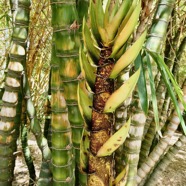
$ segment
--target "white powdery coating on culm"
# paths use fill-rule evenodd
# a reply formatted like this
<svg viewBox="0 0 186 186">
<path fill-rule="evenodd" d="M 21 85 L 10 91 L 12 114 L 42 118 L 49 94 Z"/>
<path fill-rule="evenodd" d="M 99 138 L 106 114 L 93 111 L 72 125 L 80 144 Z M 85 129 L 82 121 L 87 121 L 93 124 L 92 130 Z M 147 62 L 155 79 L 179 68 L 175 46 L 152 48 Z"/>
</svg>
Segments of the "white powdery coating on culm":
<svg viewBox="0 0 186 186">
<path fill-rule="evenodd" d="M 6 117 L 15 117 L 16 115 L 16 109 L 11 107 L 2 107 L 0 115 Z"/>
<path fill-rule="evenodd" d="M 23 46 L 13 43 L 10 53 L 15 55 L 19 55 L 24 56 L 25 54 L 25 50 Z"/>
<path fill-rule="evenodd" d="M 9 62 L 8 69 L 12 70 L 13 71 L 19 72 L 23 71 L 23 67 L 21 63 L 19 62 Z"/>
<path fill-rule="evenodd" d="M 13 104 L 17 103 L 18 99 L 18 93 L 16 92 L 11 92 L 5 91 L 3 95 L 2 99 L 4 102 L 13 103 Z"/>
<path fill-rule="evenodd" d="M 20 81 L 17 79 L 9 77 L 7 77 L 6 80 L 6 84 L 11 87 L 20 87 Z"/>
<path fill-rule="evenodd" d="M 137 122 L 142 124 L 146 121 L 146 117 L 144 113 L 137 113 L 139 114 L 135 114 L 132 116 L 132 120 L 137 121 Z"/>
<path fill-rule="evenodd" d="M 14 124 L 13 122 L 8 122 L 0 121 L 0 130 L 7 131 L 11 130 L 13 128 Z"/>
</svg>

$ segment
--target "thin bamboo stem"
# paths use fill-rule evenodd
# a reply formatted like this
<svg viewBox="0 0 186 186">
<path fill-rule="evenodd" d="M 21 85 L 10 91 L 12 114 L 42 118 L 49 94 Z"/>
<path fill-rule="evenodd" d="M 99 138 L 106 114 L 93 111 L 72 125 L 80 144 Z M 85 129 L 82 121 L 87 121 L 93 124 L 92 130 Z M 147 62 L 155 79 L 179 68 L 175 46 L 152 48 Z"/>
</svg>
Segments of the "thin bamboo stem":
<svg viewBox="0 0 186 186">
<path fill-rule="evenodd" d="M 177 153 L 178 155 L 179 151 L 183 146 L 186 142 L 186 138 L 183 134 L 177 141 L 166 153 L 162 158 L 162 160 L 158 163 L 156 167 L 153 171 L 153 172 L 150 176 L 150 177 L 147 181 L 145 185 L 148 186 L 155 186 L 158 180 L 157 177 L 158 179 L 161 175 L 163 171 L 165 171 L 168 166 L 176 155 Z"/>
<path fill-rule="evenodd" d="M 36 179 L 35 168 L 33 162 L 33 161 L 30 150 L 28 146 L 28 135 L 27 122 L 26 105 L 26 100 L 23 100 L 22 109 L 22 116 L 21 133 L 21 140 L 23 153 L 27 167 L 28 167 L 29 175 L 29 186 L 33 186 L 35 183 Z"/>
<path fill-rule="evenodd" d="M 170 122 L 167 127 L 167 128 L 159 142 L 155 147 L 146 160 L 139 168 L 138 171 L 137 183 L 139 184 L 147 177 L 150 172 L 154 167 L 157 163 L 163 153 L 164 153 L 170 142 L 170 140 L 177 128 L 180 122 L 180 120 L 178 116 L 176 111 L 174 111 L 171 118 Z M 183 88 L 184 98 L 183 96 L 185 102 L 186 100 L 186 84 L 184 84 Z M 182 104 L 180 103 L 179 102 L 179 107 L 182 114 L 184 109 L 184 108 Z"/>
<path fill-rule="evenodd" d="M 5 91 L 2 98 L 3 103 L 0 115 L 1 116 L 0 125 L 0 134 L 1 138 L 0 143 L 0 151 L 1 161 L 6 162 L 6 166 L 2 162 L 0 168 L 0 185 L 11 185 L 13 177 L 13 173 L 15 162 L 15 158 L 14 153 L 16 150 L 16 142 L 19 132 L 19 128 L 21 116 L 22 96 L 21 92 L 22 80 L 23 67 L 25 63 L 26 59 L 26 43 L 28 32 L 29 8 L 30 4 L 30 0 L 25 0 L 23 1 L 18 1 L 18 4 L 16 8 L 16 12 L 13 20 L 14 22 L 14 27 L 12 37 L 11 49 L 9 54 L 10 58 L 7 75 L 5 79 Z"/>
</svg>

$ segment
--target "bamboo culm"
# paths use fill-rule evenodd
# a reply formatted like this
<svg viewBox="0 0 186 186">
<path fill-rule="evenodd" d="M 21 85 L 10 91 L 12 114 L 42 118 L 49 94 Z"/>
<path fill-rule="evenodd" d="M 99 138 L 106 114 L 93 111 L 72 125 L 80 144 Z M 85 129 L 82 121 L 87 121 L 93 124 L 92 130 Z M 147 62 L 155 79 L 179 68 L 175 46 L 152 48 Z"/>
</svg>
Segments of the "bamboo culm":
<svg viewBox="0 0 186 186">
<path fill-rule="evenodd" d="M 163 155 L 163 154 L 167 148 L 170 142 L 170 140 L 176 130 L 177 129 L 180 122 L 180 120 L 178 116 L 176 111 L 174 111 L 171 116 L 171 118 L 169 123 L 167 126 L 166 130 L 163 135 L 159 142 L 154 148 L 144 163 L 142 163 L 138 170 L 137 182 L 139 185 L 141 181 L 147 177 L 150 172 L 157 163 L 161 155 Z M 185 102 L 186 100 L 186 84 L 184 84 L 183 88 L 184 98 L 183 96 Z M 179 107 L 182 114 L 184 109 L 184 108 L 182 104 L 180 103 L 179 102 Z"/>
<path fill-rule="evenodd" d="M 11 47 L 9 55 L 9 59 L 8 70 L 5 80 L 5 90 L 2 99 L 2 106 L 0 116 L 1 116 L 0 123 L 0 134 L 1 138 L 0 143 L 0 155 L 1 159 L 0 168 L 0 185 L 11 185 L 13 177 L 13 173 L 15 161 L 15 157 L 14 153 L 15 153 L 17 147 L 16 142 L 19 132 L 20 120 L 21 119 L 22 97 L 21 89 L 22 85 L 22 81 L 23 67 L 26 61 L 26 44 L 28 33 L 29 12 L 30 2 L 29 0 L 18 1 L 14 6 L 16 10 L 14 13 L 12 38 Z"/>
</svg>

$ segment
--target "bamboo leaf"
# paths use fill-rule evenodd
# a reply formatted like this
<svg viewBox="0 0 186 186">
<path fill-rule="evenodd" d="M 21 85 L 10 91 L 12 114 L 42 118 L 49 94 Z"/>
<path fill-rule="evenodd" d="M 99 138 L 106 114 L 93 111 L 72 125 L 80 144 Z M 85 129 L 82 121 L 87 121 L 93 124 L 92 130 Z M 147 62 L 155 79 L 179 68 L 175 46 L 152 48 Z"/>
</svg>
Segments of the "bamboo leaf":
<svg viewBox="0 0 186 186">
<path fill-rule="evenodd" d="M 83 118 L 86 123 L 87 124 L 91 122 L 92 108 L 91 110 L 93 99 L 93 95 L 88 91 L 87 90 L 85 86 L 85 81 L 79 81 L 78 88 L 77 92 L 78 91 L 77 95 L 78 99 L 78 104 L 81 114 Z"/>
<path fill-rule="evenodd" d="M 131 63 L 134 61 L 141 49 L 146 37 L 147 31 L 144 31 L 144 32 L 132 46 L 124 53 L 116 63 L 111 73 L 110 78 L 114 78 L 113 79 L 117 77 L 121 71 Z"/>
<path fill-rule="evenodd" d="M 83 131 L 82 139 L 80 145 L 80 168 L 82 171 L 87 170 L 88 166 L 88 158 L 87 154 L 89 153 L 89 146 L 90 142 L 89 137 L 90 135 L 88 131 L 86 130 Z"/>
<path fill-rule="evenodd" d="M 135 70 L 137 70 L 140 66 L 142 67 L 141 70 L 137 85 L 138 89 L 138 93 L 142 109 L 145 114 L 149 113 L 148 112 L 148 97 L 146 83 L 145 71 L 144 66 L 142 60 L 141 54 L 138 54 L 138 55 L 134 63 L 135 65 Z"/>
<path fill-rule="evenodd" d="M 110 25 L 107 25 L 106 29 L 108 33 L 109 37 L 109 41 L 112 41 L 113 40 L 115 36 L 119 26 L 126 15 L 128 11 L 129 7 L 130 6 L 132 1 L 130 0 L 126 0 L 121 3 L 123 4 L 121 4 L 119 9 L 113 19 L 109 24 Z M 117 6 L 116 4 L 115 6 Z"/>
<path fill-rule="evenodd" d="M 121 172 L 116 178 L 114 181 L 114 185 L 121 186 L 125 186 L 127 179 L 126 179 L 128 174 L 129 168 L 129 164 L 127 164 L 123 170 Z"/>
<path fill-rule="evenodd" d="M 98 27 L 102 27 L 103 29 L 104 25 L 104 13 L 102 4 L 102 0 L 96 0 L 95 5 L 96 18 L 97 24 Z"/>
<path fill-rule="evenodd" d="M 119 0 L 116 0 L 115 4 L 112 10 L 109 18 L 109 21 L 110 23 L 113 19 L 118 10 L 120 5 Z"/>
<path fill-rule="evenodd" d="M 153 52 L 148 51 L 148 52 L 157 64 L 163 78 L 168 90 L 169 96 L 170 94 L 171 100 L 172 100 L 177 113 L 181 123 L 181 125 L 185 135 L 186 135 L 186 128 L 185 123 L 180 110 L 178 102 L 176 98 L 176 96 L 174 92 L 174 90 L 171 83 L 169 79 L 169 76 L 163 64 L 163 59 L 160 57 L 158 57 L 159 55 Z M 185 103 L 183 100 L 182 103 L 185 109 Z"/>
<path fill-rule="evenodd" d="M 146 52 L 146 59 L 148 72 L 149 76 L 150 84 L 151 92 L 152 102 L 154 114 L 154 118 L 156 125 L 156 131 L 160 131 L 159 120 L 158 108 L 156 95 L 156 91 L 154 81 L 152 70 L 150 58 L 148 54 Z"/>
<path fill-rule="evenodd" d="M 115 56 L 116 61 L 117 60 L 123 55 L 126 50 L 127 46 L 127 43 L 125 43 L 122 47 L 117 53 Z"/>
<path fill-rule="evenodd" d="M 136 7 L 138 0 L 133 0 L 132 4 L 129 10 L 128 10 L 127 14 L 123 20 L 119 28 L 118 33 L 120 33 L 121 32 L 128 21 Z"/>
<path fill-rule="evenodd" d="M 98 46 L 95 46 L 95 42 L 94 41 L 91 37 L 91 33 L 85 21 L 85 19 L 83 19 L 83 37 L 85 45 L 86 48 L 90 55 L 94 58 L 99 59 L 100 51 L 98 50 Z"/>
<path fill-rule="evenodd" d="M 173 75 L 165 63 L 162 57 L 162 56 L 157 53 L 150 52 L 150 54 L 155 61 L 161 65 L 160 67 L 163 68 L 166 73 L 168 77 L 171 81 L 173 85 L 175 91 L 179 98 L 179 99 L 183 105 L 185 110 L 186 110 L 186 104 L 183 99 L 183 93 L 180 87 L 175 79 Z"/>
<path fill-rule="evenodd" d="M 97 26 L 96 18 L 95 5 L 92 0 L 91 0 L 90 5 L 90 21 L 92 32 L 94 36 L 97 41 L 100 41 L 100 36 Z"/>
<path fill-rule="evenodd" d="M 109 40 L 107 31 L 103 28 L 98 26 L 98 30 L 101 37 L 102 42 L 105 46 L 109 46 Z"/>
<path fill-rule="evenodd" d="M 129 119 L 118 131 L 107 140 L 99 150 L 97 154 L 98 157 L 108 156 L 112 154 L 119 146 L 123 144 L 128 134 L 129 128 L 130 128 L 131 118 L 129 118 Z"/>
<path fill-rule="evenodd" d="M 114 112 L 118 106 L 126 100 L 132 92 L 135 87 L 139 77 L 140 73 L 140 67 L 128 80 L 124 82 L 124 84 L 111 95 L 107 101 L 105 105 L 104 111 L 105 113 Z"/>
<path fill-rule="evenodd" d="M 111 0 L 104 0 L 103 2 L 104 8 L 103 8 L 105 13 L 104 20 L 104 26 L 106 26 L 109 22 L 109 8 Z"/>
<path fill-rule="evenodd" d="M 84 74 L 85 79 L 86 77 L 87 82 L 91 88 L 92 90 L 94 87 L 95 80 L 96 78 L 96 74 L 95 76 L 97 68 L 96 67 L 91 65 L 88 60 L 83 50 L 81 48 L 80 50 L 80 54 L 79 52 L 80 61 L 79 59 L 80 63 L 81 69 Z"/>
<path fill-rule="evenodd" d="M 118 51 L 123 45 L 127 40 L 134 30 L 134 29 L 137 24 L 137 23 L 139 16 L 141 8 L 141 2 L 140 4 L 141 0 L 136 7 L 134 11 L 128 21 L 125 26 L 119 34 L 117 35 L 114 43 L 112 52 L 111 57 L 114 57 L 115 55 Z"/>
</svg>

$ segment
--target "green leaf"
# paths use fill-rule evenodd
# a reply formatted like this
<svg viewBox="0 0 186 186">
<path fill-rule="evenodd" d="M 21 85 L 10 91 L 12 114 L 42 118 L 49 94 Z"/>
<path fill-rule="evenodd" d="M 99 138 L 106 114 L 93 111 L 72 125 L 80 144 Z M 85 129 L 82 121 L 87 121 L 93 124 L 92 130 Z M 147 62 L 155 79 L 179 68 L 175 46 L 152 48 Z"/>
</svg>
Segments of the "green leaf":
<svg viewBox="0 0 186 186">
<path fill-rule="evenodd" d="M 104 19 L 104 26 L 106 26 L 109 22 L 109 8 L 111 0 L 103 0 L 103 6 L 105 2 L 104 11 L 105 12 Z"/>
<path fill-rule="evenodd" d="M 156 131 L 159 131 L 160 130 L 159 121 L 158 104 L 157 106 L 156 90 L 154 80 L 152 70 L 150 58 L 148 54 L 149 53 L 146 53 L 146 57 L 147 61 L 146 60 L 147 66 L 149 77 L 151 92 L 152 102 L 154 114 L 154 118 L 156 125 Z"/>
<path fill-rule="evenodd" d="M 118 147 L 119 149 L 119 146 L 123 144 L 128 134 L 130 126 L 131 121 L 131 117 L 118 131 L 107 140 L 99 150 L 97 154 L 97 157 L 110 156 Z"/>
<path fill-rule="evenodd" d="M 118 33 L 120 33 L 121 32 L 128 21 L 136 7 L 138 0 L 133 0 L 132 4 L 129 10 L 128 10 L 127 14 L 123 20 L 119 28 Z"/>
<path fill-rule="evenodd" d="M 104 13 L 102 5 L 102 0 L 96 0 L 95 5 L 96 18 L 97 24 L 98 27 L 102 27 L 103 29 L 104 25 Z"/>
<path fill-rule="evenodd" d="M 119 0 L 116 0 L 115 4 L 112 10 L 109 18 L 109 21 L 110 23 L 113 19 L 118 10 L 120 5 Z"/>
<path fill-rule="evenodd" d="M 89 139 L 90 133 L 86 130 L 83 131 L 82 139 L 80 145 L 80 169 L 83 171 L 87 170 L 88 166 L 88 158 L 87 154 L 89 153 L 89 147 L 90 141 Z"/>
<path fill-rule="evenodd" d="M 121 4 L 119 9 L 113 19 L 109 24 L 110 25 L 107 25 L 106 29 L 109 36 L 109 41 L 112 41 L 113 40 L 115 36 L 119 26 L 126 15 L 128 11 L 129 7 L 130 6 L 132 1 L 130 0 L 126 0 L 121 3 L 123 4 Z M 115 6 L 117 6 L 116 4 Z"/>
<path fill-rule="evenodd" d="M 91 37 L 91 33 L 85 21 L 85 19 L 83 19 L 83 34 L 82 32 L 84 42 L 85 44 L 85 46 L 90 55 L 94 58 L 99 59 L 100 55 L 100 50 L 99 52 L 98 45 L 97 47 L 95 42 Z"/>
<path fill-rule="evenodd" d="M 114 78 L 113 79 L 117 77 L 122 70 L 134 61 L 141 49 L 146 37 L 147 31 L 144 31 L 143 33 L 133 45 L 124 53 L 116 63 L 111 73 L 110 78 Z"/>
<path fill-rule="evenodd" d="M 128 21 L 120 33 L 117 35 L 114 43 L 112 52 L 111 57 L 114 57 L 115 55 L 118 51 L 124 44 L 128 39 L 130 35 L 131 35 L 135 28 L 137 24 L 141 8 L 141 3 L 139 2 L 134 11 L 130 17 Z"/>
<path fill-rule="evenodd" d="M 123 55 L 127 48 L 127 41 L 117 53 L 115 56 L 116 61 L 117 60 Z"/>
<path fill-rule="evenodd" d="M 91 121 L 92 113 L 92 109 L 93 95 L 87 90 L 85 85 L 85 81 L 81 80 L 83 81 L 79 81 L 77 93 L 78 100 L 78 104 L 80 111 L 81 114 L 86 124 L 89 124 Z"/>
<path fill-rule="evenodd" d="M 141 70 L 137 85 L 138 89 L 138 93 L 142 109 L 146 115 L 148 112 L 148 97 L 146 83 L 146 79 L 145 74 L 144 63 L 143 65 L 141 54 L 138 54 L 138 55 L 134 63 L 135 65 L 135 70 L 137 70 L 141 65 Z"/>
<path fill-rule="evenodd" d="M 160 64 L 162 69 L 165 71 L 168 77 L 171 81 L 173 85 L 175 91 L 179 98 L 179 99 L 183 105 L 185 110 L 186 110 L 186 104 L 183 99 L 183 93 L 180 87 L 175 79 L 173 75 L 165 63 L 162 56 L 160 54 L 152 52 L 150 52 L 150 54 L 154 60 Z"/>
<path fill-rule="evenodd" d="M 140 69 L 138 69 L 137 72 L 134 73 L 128 80 L 124 82 L 124 84 L 111 95 L 107 101 L 105 105 L 104 111 L 105 113 L 114 112 L 119 105 L 121 104 L 127 99 L 134 89 L 138 80 L 140 73 Z"/>
<path fill-rule="evenodd" d="M 95 5 L 92 0 L 91 0 L 90 5 L 90 23 L 92 32 L 94 36 L 97 41 L 100 41 L 100 35 L 98 30 L 96 18 Z"/>
<path fill-rule="evenodd" d="M 127 181 L 127 177 L 129 169 L 129 165 L 128 163 L 125 167 L 119 174 L 114 181 L 114 185 L 120 186 L 124 186 L 125 185 Z"/>
<path fill-rule="evenodd" d="M 103 28 L 99 26 L 98 25 L 98 30 L 101 37 L 102 42 L 104 45 L 105 46 L 109 46 L 110 43 L 109 40 L 107 31 Z"/>
<path fill-rule="evenodd" d="M 184 120 L 182 116 L 182 114 L 179 107 L 178 101 L 177 101 L 175 93 L 171 83 L 169 79 L 170 77 L 169 78 L 170 71 L 168 74 L 167 71 L 165 68 L 163 59 L 161 58 L 159 54 L 153 52 L 147 51 L 151 56 L 157 64 L 163 78 L 165 83 L 168 90 L 169 96 L 170 94 L 171 100 L 172 100 L 177 113 L 181 123 L 181 125 L 185 135 L 186 135 L 186 128 Z M 183 104 L 185 110 L 185 102 L 183 101 L 180 102 Z M 175 88 L 178 89 L 178 88 L 179 87 Z"/>
<path fill-rule="evenodd" d="M 80 61 L 81 71 L 83 72 L 85 79 L 86 77 L 87 82 L 91 88 L 92 90 L 94 87 L 96 77 L 95 73 L 96 74 L 97 69 L 96 67 L 91 65 L 88 60 L 83 50 L 81 48 L 80 50 L 80 55 L 79 53 Z"/>
</svg>

